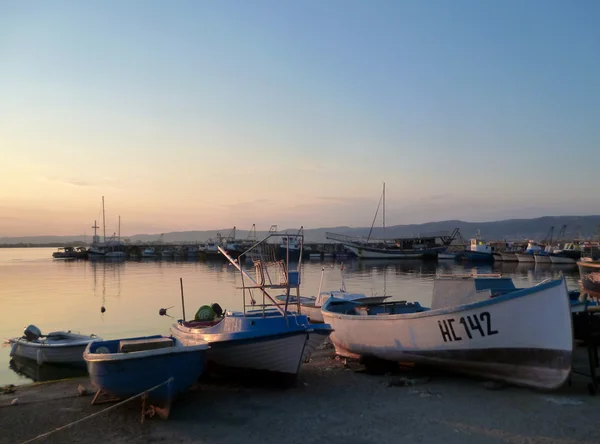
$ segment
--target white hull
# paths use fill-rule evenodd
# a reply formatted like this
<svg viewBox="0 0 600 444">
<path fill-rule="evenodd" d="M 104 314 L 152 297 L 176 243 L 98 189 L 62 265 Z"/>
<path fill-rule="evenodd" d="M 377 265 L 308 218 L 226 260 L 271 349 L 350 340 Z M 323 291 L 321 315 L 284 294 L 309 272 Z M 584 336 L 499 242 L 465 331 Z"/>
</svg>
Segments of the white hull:
<svg viewBox="0 0 600 444">
<path fill-rule="evenodd" d="M 323 316 L 321 312 L 321 307 L 301 305 L 301 313 L 307 315 L 311 323 L 323 323 L 324 321 Z M 296 311 L 295 310 L 295 306 L 292 306 L 292 310 Z"/>
<path fill-rule="evenodd" d="M 359 258 L 364 259 L 412 259 L 418 259 L 423 257 L 423 253 L 417 250 L 413 253 L 414 252 L 404 252 L 400 254 L 396 254 L 387 252 L 366 250 L 349 245 L 343 245 Z"/>
<path fill-rule="evenodd" d="M 568 265 L 576 264 L 576 260 L 567 257 L 557 256 L 551 255 L 550 258 L 552 264 L 570 264 Z"/>
<path fill-rule="evenodd" d="M 540 289 L 524 296 L 505 299 L 501 297 L 474 304 L 408 314 L 370 316 L 346 315 L 323 310 L 324 320 L 332 326 L 331 339 L 340 355 L 349 357 L 370 356 L 386 360 L 400 362 L 405 361 L 442 366 L 455 371 L 497 379 L 520 385 L 551 389 L 561 386 L 570 374 L 571 357 L 573 344 L 571 317 L 566 285 L 563 280 L 559 285 L 552 283 L 540 285 Z"/>
<path fill-rule="evenodd" d="M 516 256 L 518 261 L 520 262 L 527 263 L 534 263 L 535 261 L 534 255 L 532 254 L 519 253 L 515 253 Z"/>
<path fill-rule="evenodd" d="M 219 366 L 233 368 L 275 372 L 296 375 L 301 364 L 308 359 L 314 350 L 326 339 L 327 335 L 315 333 L 297 332 L 290 335 L 276 335 L 271 338 L 258 338 L 251 340 L 216 342 L 211 342 L 211 347 L 207 352 L 207 360 Z M 181 340 L 184 345 L 194 345 L 200 343 L 205 335 L 184 333 L 179 328 L 171 327 L 171 334 Z"/>
<path fill-rule="evenodd" d="M 534 260 L 536 264 L 550 264 L 551 262 L 550 256 L 548 255 L 543 255 L 535 254 L 534 256 Z"/>
<path fill-rule="evenodd" d="M 502 258 L 502 261 L 509 262 L 516 262 L 519 260 L 518 259 L 515 254 L 515 253 L 514 253 L 503 252 L 499 253 Z"/>
<path fill-rule="evenodd" d="M 95 340 L 101 340 L 101 338 L 93 338 L 81 336 L 81 339 L 72 344 L 67 343 L 63 344 L 36 342 L 31 342 L 21 338 L 11 340 L 12 346 L 10 353 L 11 357 L 15 356 L 33 360 L 39 365 L 47 363 L 56 364 L 80 364 L 84 366 L 83 353 L 88 344 Z"/>
</svg>

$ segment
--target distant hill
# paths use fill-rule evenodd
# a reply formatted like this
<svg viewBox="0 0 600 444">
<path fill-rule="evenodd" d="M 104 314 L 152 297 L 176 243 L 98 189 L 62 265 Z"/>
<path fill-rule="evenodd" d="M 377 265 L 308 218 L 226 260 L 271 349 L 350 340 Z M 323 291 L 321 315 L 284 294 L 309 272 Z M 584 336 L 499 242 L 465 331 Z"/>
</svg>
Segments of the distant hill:
<svg viewBox="0 0 600 444">
<path fill-rule="evenodd" d="M 464 238 L 468 239 L 474 236 L 479 229 L 483 238 L 491 240 L 521 240 L 530 239 L 543 240 L 553 225 L 555 238 L 563 225 L 567 226 L 565 239 L 581 238 L 590 239 L 600 236 L 600 215 L 572 216 L 544 217 L 532 219 L 516 219 L 488 222 L 468 222 L 457 220 L 430 222 L 422 224 L 400 225 L 386 227 L 385 234 L 381 227 L 373 227 L 372 237 L 378 238 L 387 237 L 409 237 L 431 233 L 450 233 L 453 229 L 458 228 Z M 91 241 L 90 237 L 78 236 L 40 236 L 18 237 L 0 237 L 0 245 L 13 244 L 28 244 L 41 245 L 48 244 L 59 245 L 76 242 Z M 224 236 L 228 236 L 231 228 L 219 230 L 171 232 L 162 234 L 162 240 L 167 243 L 176 242 L 203 242 L 211 238 L 215 238 L 219 232 Z M 370 227 L 331 227 L 327 228 L 308 229 L 304 231 L 306 242 L 326 242 L 325 233 L 330 232 L 355 236 L 368 236 Z M 155 242 L 160 239 L 161 234 L 138 234 L 127 238 L 132 242 Z M 238 229 L 236 238 L 241 239 L 248 237 L 248 231 Z M 257 239 L 266 236 L 267 231 L 257 232 Z M 296 228 L 281 231 L 296 232 Z"/>
</svg>

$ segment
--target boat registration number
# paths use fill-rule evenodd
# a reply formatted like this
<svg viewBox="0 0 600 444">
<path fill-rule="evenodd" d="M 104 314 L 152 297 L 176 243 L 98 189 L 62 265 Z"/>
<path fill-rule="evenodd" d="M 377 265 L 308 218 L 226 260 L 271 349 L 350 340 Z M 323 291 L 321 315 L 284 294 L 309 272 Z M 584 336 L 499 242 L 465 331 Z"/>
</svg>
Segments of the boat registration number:
<svg viewBox="0 0 600 444">
<path fill-rule="evenodd" d="M 498 330 L 492 329 L 492 317 L 490 313 L 486 311 L 479 314 L 463 316 L 458 319 L 454 318 L 450 318 L 443 320 L 438 320 L 438 324 L 444 342 L 461 341 L 465 339 L 473 339 L 473 337 L 483 337 L 498 334 Z"/>
</svg>

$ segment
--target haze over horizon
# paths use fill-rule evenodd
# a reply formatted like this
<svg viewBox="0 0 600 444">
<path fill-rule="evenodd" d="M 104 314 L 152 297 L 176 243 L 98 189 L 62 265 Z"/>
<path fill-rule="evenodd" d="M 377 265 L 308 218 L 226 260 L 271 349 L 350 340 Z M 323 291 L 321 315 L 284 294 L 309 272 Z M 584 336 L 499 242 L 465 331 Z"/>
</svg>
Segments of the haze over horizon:
<svg viewBox="0 0 600 444">
<path fill-rule="evenodd" d="M 585 0 L 572 4 L 560 1 L 444 2 L 331 0 L 326 2 L 230 1 L 87 1 L 34 2 L 10 0 L 0 3 L 0 145 L 0 236 L 15 236 L 91 234 L 94 219 L 101 225 L 101 195 L 106 199 L 107 232 L 116 231 L 118 214 L 122 215 L 122 235 L 230 227 L 267 229 L 272 224 L 287 227 L 371 226 L 384 180 L 387 192 L 386 223 L 392 225 L 456 219 L 475 222 L 544 216 L 600 214 L 598 165 L 600 153 L 600 2 Z"/>
</svg>

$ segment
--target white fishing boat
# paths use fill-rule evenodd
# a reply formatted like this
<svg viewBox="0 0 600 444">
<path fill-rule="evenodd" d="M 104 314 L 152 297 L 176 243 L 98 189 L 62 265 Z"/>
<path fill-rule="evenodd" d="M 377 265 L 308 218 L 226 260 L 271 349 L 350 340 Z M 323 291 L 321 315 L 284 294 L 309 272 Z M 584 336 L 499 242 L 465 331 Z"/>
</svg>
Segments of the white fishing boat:
<svg viewBox="0 0 600 444">
<path fill-rule="evenodd" d="M 322 308 L 324 319 L 335 331 L 330 335 L 338 354 L 352 358 L 376 358 L 389 361 L 434 365 L 464 373 L 542 389 L 554 389 L 562 385 L 570 374 L 573 343 L 570 306 L 567 287 L 563 279 L 541 283 L 531 288 L 517 289 L 510 278 L 494 277 L 444 277 L 435 280 L 431 309 L 422 307 L 417 303 L 391 301 L 380 304 L 369 304 L 331 299 Z"/>
<path fill-rule="evenodd" d="M 525 251 L 516 253 L 515 254 L 519 262 L 530 263 L 534 263 L 535 259 L 534 255 L 543 251 L 543 249 L 536 241 L 530 240 Z"/>
<path fill-rule="evenodd" d="M 255 246 L 252 257 L 256 272 L 255 279 L 239 265 L 244 258 L 235 259 L 228 254 L 224 248 L 219 247 L 220 252 L 240 273 L 243 284 L 244 312 L 228 311 L 224 313 L 218 305 L 204 306 L 199 309 L 193 321 L 186 321 L 185 316 L 171 327 L 171 334 L 186 345 L 193 345 L 204 341 L 209 343 L 211 348 L 207 352 L 209 369 L 218 369 L 267 372 L 286 382 L 293 382 L 302 363 L 309 359 L 311 354 L 330 334 L 331 328 L 328 324 L 315 325 L 309 324 L 307 316 L 302 314 L 295 314 L 285 308 L 289 303 L 290 289 L 295 288 L 299 293 L 300 279 L 300 261 L 296 270 L 289 269 L 289 262 L 284 260 L 274 261 L 264 259 L 275 257 L 276 251 L 265 252 L 259 248 L 277 248 L 280 244 L 269 244 L 266 240 L 278 234 L 269 234 L 265 240 Z M 286 289 L 287 299 L 282 305 L 268 292 L 272 289 Z"/>
<path fill-rule="evenodd" d="M 499 253 L 502 258 L 502 261 L 507 262 L 518 262 L 518 258 L 516 256 L 515 252 L 500 251 Z"/>
<path fill-rule="evenodd" d="M 307 315 L 311 323 L 325 323 L 321 312 L 321 308 L 327 300 L 333 297 L 343 300 L 374 303 L 382 302 L 390 297 L 388 296 L 373 296 L 369 297 L 362 293 L 351 293 L 346 290 L 344 275 L 343 273 L 344 269 L 342 264 L 341 271 L 342 277 L 340 290 L 328 291 L 321 291 L 325 268 L 322 268 L 321 278 L 318 292 L 318 296 L 310 296 L 306 297 L 300 296 L 289 296 L 288 309 L 293 312 L 297 312 L 298 304 L 301 313 Z M 287 296 L 285 294 L 274 297 L 276 300 L 285 304 Z"/>
<path fill-rule="evenodd" d="M 366 303 L 376 303 L 383 302 L 391 296 L 370 296 L 360 293 L 352 293 L 340 290 L 336 291 L 322 291 L 318 297 L 312 296 L 303 297 L 301 295 L 299 299 L 301 313 L 306 314 L 311 323 L 325 323 L 321 311 L 322 305 L 333 296 L 337 299 L 351 301 Z M 295 296 L 291 296 L 289 300 L 290 307 L 290 311 L 296 312 L 296 307 L 298 300 Z M 275 298 L 281 302 L 285 302 L 285 295 L 279 295 Z"/>
<path fill-rule="evenodd" d="M 94 335 L 83 335 L 70 332 L 59 331 L 50 333 L 43 335 L 39 329 L 34 325 L 30 325 L 25 329 L 23 337 L 10 339 L 8 343 L 12 344 L 10 356 L 30 359 L 36 361 L 39 366 L 46 363 L 59 364 L 84 365 L 83 353 L 88 344 L 102 339 Z"/>
<path fill-rule="evenodd" d="M 360 259 L 438 259 L 440 253 L 445 253 L 449 246 L 459 235 L 458 227 L 451 233 L 432 233 L 425 235 L 418 234 L 412 237 L 401 238 L 397 237 L 393 238 L 376 239 L 372 236 L 375 223 L 381 205 L 383 202 L 382 221 L 382 231 L 385 235 L 386 188 L 384 182 L 381 198 L 375 214 L 368 237 L 351 236 L 335 233 L 325 232 L 326 239 L 340 243 L 347 250 Z"/>
<path fill-rule="evenodd" d="M 142 257 L 145 258 L 152 258 L 156 257 L 156 255 L 155 248 L 151 247 L 146 247 L 142 252 Z"/>
<path fill-rule="evenodd" d="M 552 264 L 569 264 L 574 265 L 581 257 L 582 252 L 579 245 L 574 243 L 566 243 L 563 247 L 558 249 L 554 249 L 553 253 L 549 256 Z"/>
<path fill-rule="evenodd" d="M 173 249 L 168 248 L 163 250 L 162 249 L 161 256 L 164 258 L 172 258 L 174 254 L 174 253 Z"/>
</svg>

